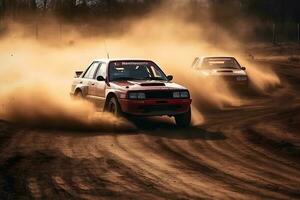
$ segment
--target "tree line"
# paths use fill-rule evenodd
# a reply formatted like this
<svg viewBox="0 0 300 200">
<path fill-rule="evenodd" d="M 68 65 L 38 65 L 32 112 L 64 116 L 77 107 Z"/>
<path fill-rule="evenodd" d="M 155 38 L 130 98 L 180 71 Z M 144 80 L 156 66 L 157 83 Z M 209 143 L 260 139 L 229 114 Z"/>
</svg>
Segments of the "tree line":
<svg viewBox="0 0 300 200">
<path fill-rule="evenodd" d="M 80 17 L 85 15 L 92 16 L 97 16 L 118 17 L 122 16 L 138 14 L 146 11 L 150 9 L 154 6 L 159 4 L 163 0 L 0 0 L 0 15 L 6 17 L 22 18 L 25 14 L 28 15 L 54 14 L 61 17 Z"/>
<path fill-rule="evenodd" d="M 153 10 L 163 7 L 166 13 L 176 14 L 185 13 L 186 20 L 196 23 L 219 27 L 235 33 L 242 27 L 248 26 L 252 33 L 259 39 L 269 39 L 271 34 L 273 38 L 294 39 L 297 37 L 297 26 L 299 30 L 300 16 L 300 0 L 0 0 L 0 19 L 7 18 L 17 20 L 25 20 L 30 21 L 25 16 L 40 16 L 45 16 L 49 15 L 71 21 L 74 20 L 83 20 L 87 23 L 92 23 L 93 19 L 101 20 L 102 19 L 123 19 L 129 17 L 135 17 L 139 18 Z"/>
<path fill-rule="evenodd" d="M 166 6 L 178 3 L 184 4 L 189 7 L 189 11 L 201 13 L 210 11 L 216 21 L 224 20 L 224 14 L 228 20 L 232 20 L 238 16 L 251 17 L 255 17 L 265 21 L 284 22 L 300 22 L 300 0 L 182 0 L 104 0 L 0 0 L 0 11 L 1 15 L 13 16 L 19 16 L 26 13 L 54 12 L 63 16 L 74 16 L 84 14 L 96 15 L 107 14 L 112 17 L 123 14 L 138 13 L 139 10 L 144 11 L 158 6 L 159 4 L 164 3 Z M 204 5 L 208 5 L 207 9 L 202 9 Z"/>
</svg>

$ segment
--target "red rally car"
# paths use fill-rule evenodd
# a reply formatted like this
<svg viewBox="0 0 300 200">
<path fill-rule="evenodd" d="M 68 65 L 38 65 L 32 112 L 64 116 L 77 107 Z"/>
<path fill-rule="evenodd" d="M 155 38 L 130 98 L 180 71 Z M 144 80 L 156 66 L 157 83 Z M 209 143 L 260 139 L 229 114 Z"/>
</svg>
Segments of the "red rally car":
<svg viewBox="0 0 300 200">
<path fill-rule="evenodd" d="M 125 115 L 142 116 L 161 116 L 166 115 L 171 117 L 174 116 L 177 125 L 181 127 L 186 127 L 190 125 L 191 119 L 191 100 L 189 91 L 184 87 L 172 82 L 173 76 L 166 76 L 159 66 L 152 61 L 148 60 L 132 59 L 100 59 L 93 61 L 85 71 L 77 71 L 72 84 L 71 95 L 89 100 L 96 104 L 97 108 L 110 112 L 117 116 Z"/>
</svg>

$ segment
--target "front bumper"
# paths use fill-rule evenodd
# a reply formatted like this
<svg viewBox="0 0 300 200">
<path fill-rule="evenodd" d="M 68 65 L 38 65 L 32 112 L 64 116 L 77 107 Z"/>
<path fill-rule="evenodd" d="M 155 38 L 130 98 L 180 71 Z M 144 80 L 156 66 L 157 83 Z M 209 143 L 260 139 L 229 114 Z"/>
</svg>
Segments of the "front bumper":
<svg viewBox="0 0 300 200">
<path fill-rule="evenodd" d="M 228 83 L 228 84 L 233 85 L 248 85 L 248 77 L 246 76 L 221 76 L 221 80 L 222 79 Z"/>
<path fill-rule="evenodd" d="M 226 83 L 228 84 L 228 86 L 235 88 L 244 88 L 248 87 L 249 83 L 249 79 L 248 76 L 244 76 L 226 75 L 216 75 L 212 76 L 207 76 L 206 78 L 209 80 L 213 80 L 217 81 L 222 80 Z"/>
<path fill-rule="evenodd" d="M 121 108 L 124 113 L 135 115 L 148 116 L 154 116 L 171 115 L 175 115 L 185 113 L 189 111 L 192 100 L 190 99 L 155 99 L 137 100 L 121 99 L 119 100 Z"/>
</svg>

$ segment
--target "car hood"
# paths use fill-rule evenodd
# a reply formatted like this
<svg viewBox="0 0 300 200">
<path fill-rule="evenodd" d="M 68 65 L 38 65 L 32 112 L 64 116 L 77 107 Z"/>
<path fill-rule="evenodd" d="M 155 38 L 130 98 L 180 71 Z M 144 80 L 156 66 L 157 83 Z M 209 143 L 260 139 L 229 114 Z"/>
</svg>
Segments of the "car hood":
<svg viewBox="0 0 300 200">
<path fill-rule="evenodd" d="M 125 90 L 186 90 L 186 88 L 178 84 L 170 82 L 163 81 L 145 80 L 139 80 L 137 81 L 115 81 L 110 83 L 112 88 L 113 87 Z"/>
<path fill-rule="evenodd" d="M 244 76 L 248 74 L 244 71 L 245 70 L 239 69 L 223 68 L 221 69 L 201 69 L 198 71 L 202 74 L 200 75 L 209 76 L 225 76 L 229 75 L 234 76 Z"/>
</svg>

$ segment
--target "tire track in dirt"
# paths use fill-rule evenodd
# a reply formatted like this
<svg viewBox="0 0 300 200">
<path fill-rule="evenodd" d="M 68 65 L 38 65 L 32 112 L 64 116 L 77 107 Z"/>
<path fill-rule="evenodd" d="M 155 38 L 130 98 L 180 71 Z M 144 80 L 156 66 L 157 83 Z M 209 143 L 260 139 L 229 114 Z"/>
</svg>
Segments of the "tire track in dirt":
<svg viewBox="0 0 300 200">
<path fill-rule="evenodd" d="M 246 191 L 244 185 L 239 185 L 239 180 L 207 164 L 202 161 L 190 156 L 179 150 L 177 145 L 174 149 L 173 145 L 167 144 L 162 143 L 162 148 L 169 153 L 169 156 L 171 156 L 175 159 L 180 160 L 178 165 L 183 166 L 183 171 L 191 171 L 199 175 L 201 179 L 205 181 L 206 184 L 211 184 L 212 188 L 210 190 L 211 194 L 215 192 L 214 190 L 220 189 L 220 196 L 214 196 L 217 198 L 222 198 L 226 193 L 229 197 L 233 197 L 242 192 L 244 195 L 248 193 L 249 196 L 252 192 L 252 196 L 253 195 L 252 191 Z M 269 195 L 263 194 L 265 198 L 270 197 Z"/>
<path fill-rule="evenodd" d="M 263 167 L 258 167 L 258 169 L 253 168 L 253 159 L 244 162 L 243 168 L 248 170 L 249 168 L 253 170 L 249 171 L 251 176 L 244 171 L 236 171 L 241 167 L 240 160 L 236 160 L 237 164 L 233 161 L 227 162 L 228 157 L 225 156 L 223 157 L 221 152 L 215 152 L 211 153 L 212 148 L 208 146 L 204 148 L 210 149 L 208 155 L 201 155 L 197 150 L 192 156 L 198 160 L 204 161 L 208 165 L 212 166 L 233 176 L 238 178 L 247 180 L 260 183 L 262 184 L 260 188 L 264 185 L 277 187 L 276 186 L 283 183 L 279 181 L 287 180 L 281 177 L 280 171 L 276 172 L 269 173 L 267 169 Z M 194 152 L 195 145 L 194 148 L 186 148 L 187 150 L 183 149 L 182 151 L 186 153 L 187 152 Z M 297 191 L 292 191 L 297 187 L 291 188 L 286 188 L 286 185 L 284 188 L 288 189 L 292 192 L 297 193 Z M 222 148 L 223 151 L 229 151 L 225 148 Z M 256 156 L 253 152 L 252 155 L 254 157 Z M 177 148 L 181 148 L 178 145 Z M 291 180 L 287 181 L 291 183 Z M 232 151 L 228 153 L 233 153 Z"/>
<path fill-rule="evenodd" d="M 177 160 L 179 158 L 175 158 L 172 160 Z M 201 177 L 202 180 L 205 178 Z M 156 149 L 160 149 L 162 148 L 158 148 Z M 224 198 L 224 194 L 223 192 L 223 196 Z M 183 173 L 185 172 L 180 172 Z M 202 174 L 197 174 L 200 175 Z M 199 182 L 199 177 L 198 180 Z M 162 151 L 161 153 L 163 153 Z M 208 183 L 207 181 L 206 183 Z M 184 168 L 184 165 L 183 166 Z M 180 167 L 179 166 L 179 168 L 180 168 Z M 208 189 L 209 189 L 209 188 L 208 187 Z"/>
<path fill-rule="evenodd" d="M 275 171 L 272 169 L 267 168 L 273 164 L 268 164 L 260 162 L 260 161 L 255 159 L 255 157 L 258 157 L 257 153 L 252 151 L 245 151 L 238 145 L 231 146 L 229 142 L 225 142 L 221 144 L 212 144 L 210 143 L 205 146 L 205 148 L 209 149 L 210 153 L 207 157 L 215 158 L 219 158 L 224 162 L 225 162 L 224 166 L 232 168 L 236 170 L 238 169 L 245 173 L 246 172 L 252 174 L 253 178 L 257 177 L 263 177 L 260 175 L 268 175 L 268 177 L 273 177 L 284 179 L 293 180 L 299 181 L 297 179 L 289 176 L 287 177 L 279 173 L 280 171 Z M 198 149 L 198 146 L 192 143 L 188 143 L 193 149 L 190 151 L 201 151 L 202 149 Z M 276 181 L 277 180 L 270 180 L 269 178 L 265 180 L 271 182 Z M 291 171 L 290 174 L 297 172 L 298 171 Z M 247 175 L 249 174 L 244 174 Z"/>
<path fill-rule="evenodd" d="M 169 162 L 165 163 L 166 161 L 159 158 L 158 159 L 160 160 L 156 161 L 151 159 L 146 159 L 145 155 L 150 154 L 155 155 L 157 158 L 157 151 L 152 152 L 151 150 L 149 153 L 149 148 L 145 149 L 145 146 L 146 147 L 144 143 L 139 141 L 143 138 L 141 138 L 137 137 L 134 141 L 130 140 L 130 147 L 126 147 L 126 141 L 118 141 L 120 140 L 117 136 L 116 140 L 116 144 L 125 152 L 129 154 L 125 158 L 128 159 L 128 157 L 132 158 L 132 162 L 139 165 L 141 167 L 142 165 L 142 169 L 145 173 L 146 170 L 146 175 L 151 176 L 151 179 L 155 179 L 156 180 L 156 184 L 159 184 L 159 186 L 168 190 L 172 189 L 174 191 L 182 190 L 182 185 L 186 185 L 183 181 L 178 178 L 172 177 L 175 174 L 179 174 L 175 170 L 169 167 Z M 182 191 L 185 193 L 194 194 L 199 196 L 199 192 L 197 193 L 190 188 L 186 187 L 183 187 L 184 188 L 189 190 L 187 191 Z M 162 177 L 165 177 L 166 175 L 168 180 L 171 176 L 173 180 L 173 185 L 169 184 L 162 179 Z M 132 151 L 133 147 L 137 147 L 139 151 Z M 180 186 L 176 188 L 174 188 L 175 183 Z M 169 186 L 166 189 L 165 187 L 167 186 L 165 185 Z M 159 167 L 155 167 L 158 165 L 159 163 Z M 125 140 L 128 138 L 124 138 Z"/>
<path fill-rule="evenodd" d="M 298 199 L 300 195 L 300 175 L 299 158 L 279 149 L 268 141 L 268 133 L 264 128 L 254 129 L 258 123 L 266 123 L 275 127 L 277 123 L 282 124 L 276 137 L 285 139 L 285 135 L 278 133 L 288 130 L 293 132 L 295 140 L 290 139 L 294 149 L 298 147 L 298 142 L 297 128 L 292 129 L 285 121 L 299 114 L 295 109 L 300 105 L 296 87 L 282 88 L 274 94 L 267 95 L 253 99 L 253 103 L 240 108 L 229 108 L 223 111 L 217 111 L 205 114 L 208 123 L 200 127 L 192 127 L 188 129 L 177 129 L 170 120 L 158 119 L 139 120 L 137 132 L 108 132 L 73 132 L 63 130 L 27 129 L 20 127 L 13 131 L 6 123 L 0 125 L 0 135 L 11 133 L 11 136 L 1 142 L 0 163 L 0 195 L 6 199 L 16 199 L 20 198 L 31 199 Z M 265 143 L 258 141 L 252 130 L 258 135 L 266 137 Z M 288 101 L 289 105 L 282 105 Z"/>
</svg>

